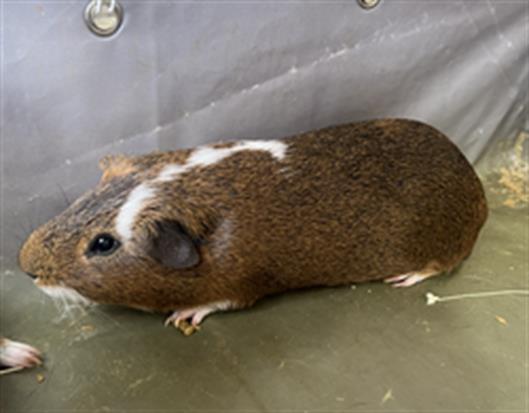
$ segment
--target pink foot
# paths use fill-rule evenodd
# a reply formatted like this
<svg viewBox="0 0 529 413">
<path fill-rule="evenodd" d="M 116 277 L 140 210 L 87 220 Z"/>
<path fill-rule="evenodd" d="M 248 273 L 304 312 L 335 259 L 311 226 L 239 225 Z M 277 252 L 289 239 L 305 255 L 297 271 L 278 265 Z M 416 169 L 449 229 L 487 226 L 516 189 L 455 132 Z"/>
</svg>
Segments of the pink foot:
<svg viewBox="0 0 529 413">
<path fill-rule="evenodd" d="M 409 287 L 414 285 L 429 277 L 427 276 L 416 273 L 409 273 L 384 279 L 384 282 L 391 284 L 396 288 Z"/>
<path fill-rule="evenodd" d="M 4 366 L 13 367 L 30 367 L 41 364 L 41 355 L 38 350 L 26 344 L 10 340 L 3 338 L 5 339 L 0 339 L 0 364 Z"/>
<path fill-rule="evenodd" d="M 166 326 L 173 324 L 177 325 L 181 321 L 191 319 L 191 325 L 196 327 L 196 326 L 200 325 L 204 318 L 208 315 L 214 312 L 226 310 L 233 307 L 231 302 L 227 301 L 217 302 L 202 306 L 186 309 L 174 311 L 165 321 Z"/>
</svg>

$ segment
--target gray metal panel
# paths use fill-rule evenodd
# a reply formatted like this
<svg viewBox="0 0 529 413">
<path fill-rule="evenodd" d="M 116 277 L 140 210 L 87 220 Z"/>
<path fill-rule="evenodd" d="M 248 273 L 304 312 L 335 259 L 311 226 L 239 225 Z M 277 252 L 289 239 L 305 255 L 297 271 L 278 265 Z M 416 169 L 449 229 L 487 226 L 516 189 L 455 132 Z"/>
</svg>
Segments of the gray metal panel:
<svg viewBox="0 0 529 413">
<path fill-rule="evenodd" d="M 158 148 L 166 149 L 199 144 L 221 138 L 274 137 L 341 122 L 384 116 L 401 116 L 425 120 L 447 133 L 474 161 L 494 137 L 509 137 L 524 125 L 527 104 L 526 87 L 529 77 L 527 38 L 528 14 L 526 1 L 384 1 L 372 11 L 362 10 L 354 0 L 338 2 L 123 2 L 126 20 L 118 35 L 103 40 L 88 32 L 81 17 L 86 2 L 4 2 L 2 19 L 4 54 L 3 62 L 2 187 L 3 238 L 0 254 L 12 261 L 18 245 L 11 236 L 23 236 L 20 226 L 38 224 L 64 208 L 60 185 L 73 198 L 98 180 L 97 159 L 105 153 L 139 153 Z"/>
</svg>

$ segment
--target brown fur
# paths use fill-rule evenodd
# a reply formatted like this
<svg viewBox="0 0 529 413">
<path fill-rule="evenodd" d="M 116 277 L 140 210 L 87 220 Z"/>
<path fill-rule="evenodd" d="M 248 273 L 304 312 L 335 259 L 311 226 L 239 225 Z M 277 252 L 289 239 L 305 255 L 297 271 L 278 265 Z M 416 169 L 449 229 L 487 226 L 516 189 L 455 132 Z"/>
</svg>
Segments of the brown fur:
<svg viewBox="0 0 529 413">
<path fill-rule="evenodd" d="M 114 155 L 110 155 L 104 157 L 100 160 L 99 165 L 103 172 L 101 179 L 102 182 L 108 181 L 113 178 L 135 173 L 136 169 L 133 160 L 122 155 L 112 156 Z"/>
<path fill-rule="evenodd" d="M 229 299 L 240 307 L 251 305 L 262 296 L 310 286 L 331 286 L 376 280 L 411 272 L 439 272 L 451 270 L 469 255 L 487 215 L 486 202 L 481 184 L 470 164 L 451 141 L 435 129 L 419 122 L 404 120 L 377 120 L 336 126 L 283 139 L 289 145 L 285 158 L 279 161 L 265 151 L 240 151 L 214 165 L 192 169 L 173 181 L 155 184 L 159 191 L 156 201 L 143 210 L 136 221 L 133 240 L 111 256 L 86 258 L 85 251 L 90 240 L 98 233 L 116 234 L 114 227 L 116 215 L 130 192 L 139 184 L 155 177 L 168 163 L 185 163 L 191 150 L 159 153 L 119 160 L 118 164 L 105 161 L 104 179 L 63 213 L 34 232 L 20 251 L 20 264 L 23 270 L 37 275 L 39 285 L 66 285 L 97 302 L 118 304 L 165 312 Z M 183 226 L 194 241 L 200 255 L 200 263 L 192 268 L 176 270 L 162 265 L 151 252 L 158 233 L 169 222 L 176 222 Z M 230 147 L 229 142 L 216 147 Z"/>
</svg>

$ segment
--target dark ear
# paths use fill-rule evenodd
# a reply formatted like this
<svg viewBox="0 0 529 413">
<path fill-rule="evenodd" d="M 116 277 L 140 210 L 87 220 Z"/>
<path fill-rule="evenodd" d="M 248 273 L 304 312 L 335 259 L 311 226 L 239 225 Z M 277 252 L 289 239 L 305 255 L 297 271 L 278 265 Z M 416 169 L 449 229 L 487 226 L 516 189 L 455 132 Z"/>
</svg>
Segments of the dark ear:
<svg viewBox="0 0 529 413">
<path fill-rule="evenodd" d="M 164 221 L 157 224 L 157 230 L 152 239 L 150 255 L 165 266 L 177 269 L 187 269 L 195 266 L 200 262 L 200 258 L 198 250 L 198 244 L 185 230 L 179 223 L 172 221 Z"/>
</svg>

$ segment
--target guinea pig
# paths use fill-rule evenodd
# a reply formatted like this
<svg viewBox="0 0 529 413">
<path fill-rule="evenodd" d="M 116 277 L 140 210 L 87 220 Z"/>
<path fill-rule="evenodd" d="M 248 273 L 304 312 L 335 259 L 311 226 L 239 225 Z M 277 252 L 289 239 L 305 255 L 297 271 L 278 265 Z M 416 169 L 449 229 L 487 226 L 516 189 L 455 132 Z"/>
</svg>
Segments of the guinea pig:
<svg viewBox="0 0 529 413">
<path fill-rule="evenodd" d="M 10 340 L 6 338 L 0 337 L 0 366 L 5 367 L 17 367 L 23 368 L 30 367 L 41 364 L 41 356 L 39 351 L 33 347 L 27 344 Z"/>
<path fill-rule="evenodd" d="M 98 185 L 76 201 L 62 213 L 32 233 L 22 247 L 19 256 L 20 265 L 48 295 L 79 301 L 122 305 L 150 311 L 171 313 L 168 322 L 190 321 L 195 327 L 209 314 L 216 311 L 249 307 L 262 297 L 290 290 L 316 286 L 333 286 L 381 280 L 403 287 L 454 269 L 470 254 L 487 216 L 487 206 L 482 185 L 469 162 L 448 138 L 432 127 L 416 121 L 401 119 L 383 119 L 340 125 L 276 140 L 248 140 L 216 143 L 195 148 L 136 156 L 109 156 L 101 159 L 102 176 Z"/>
</svg>

